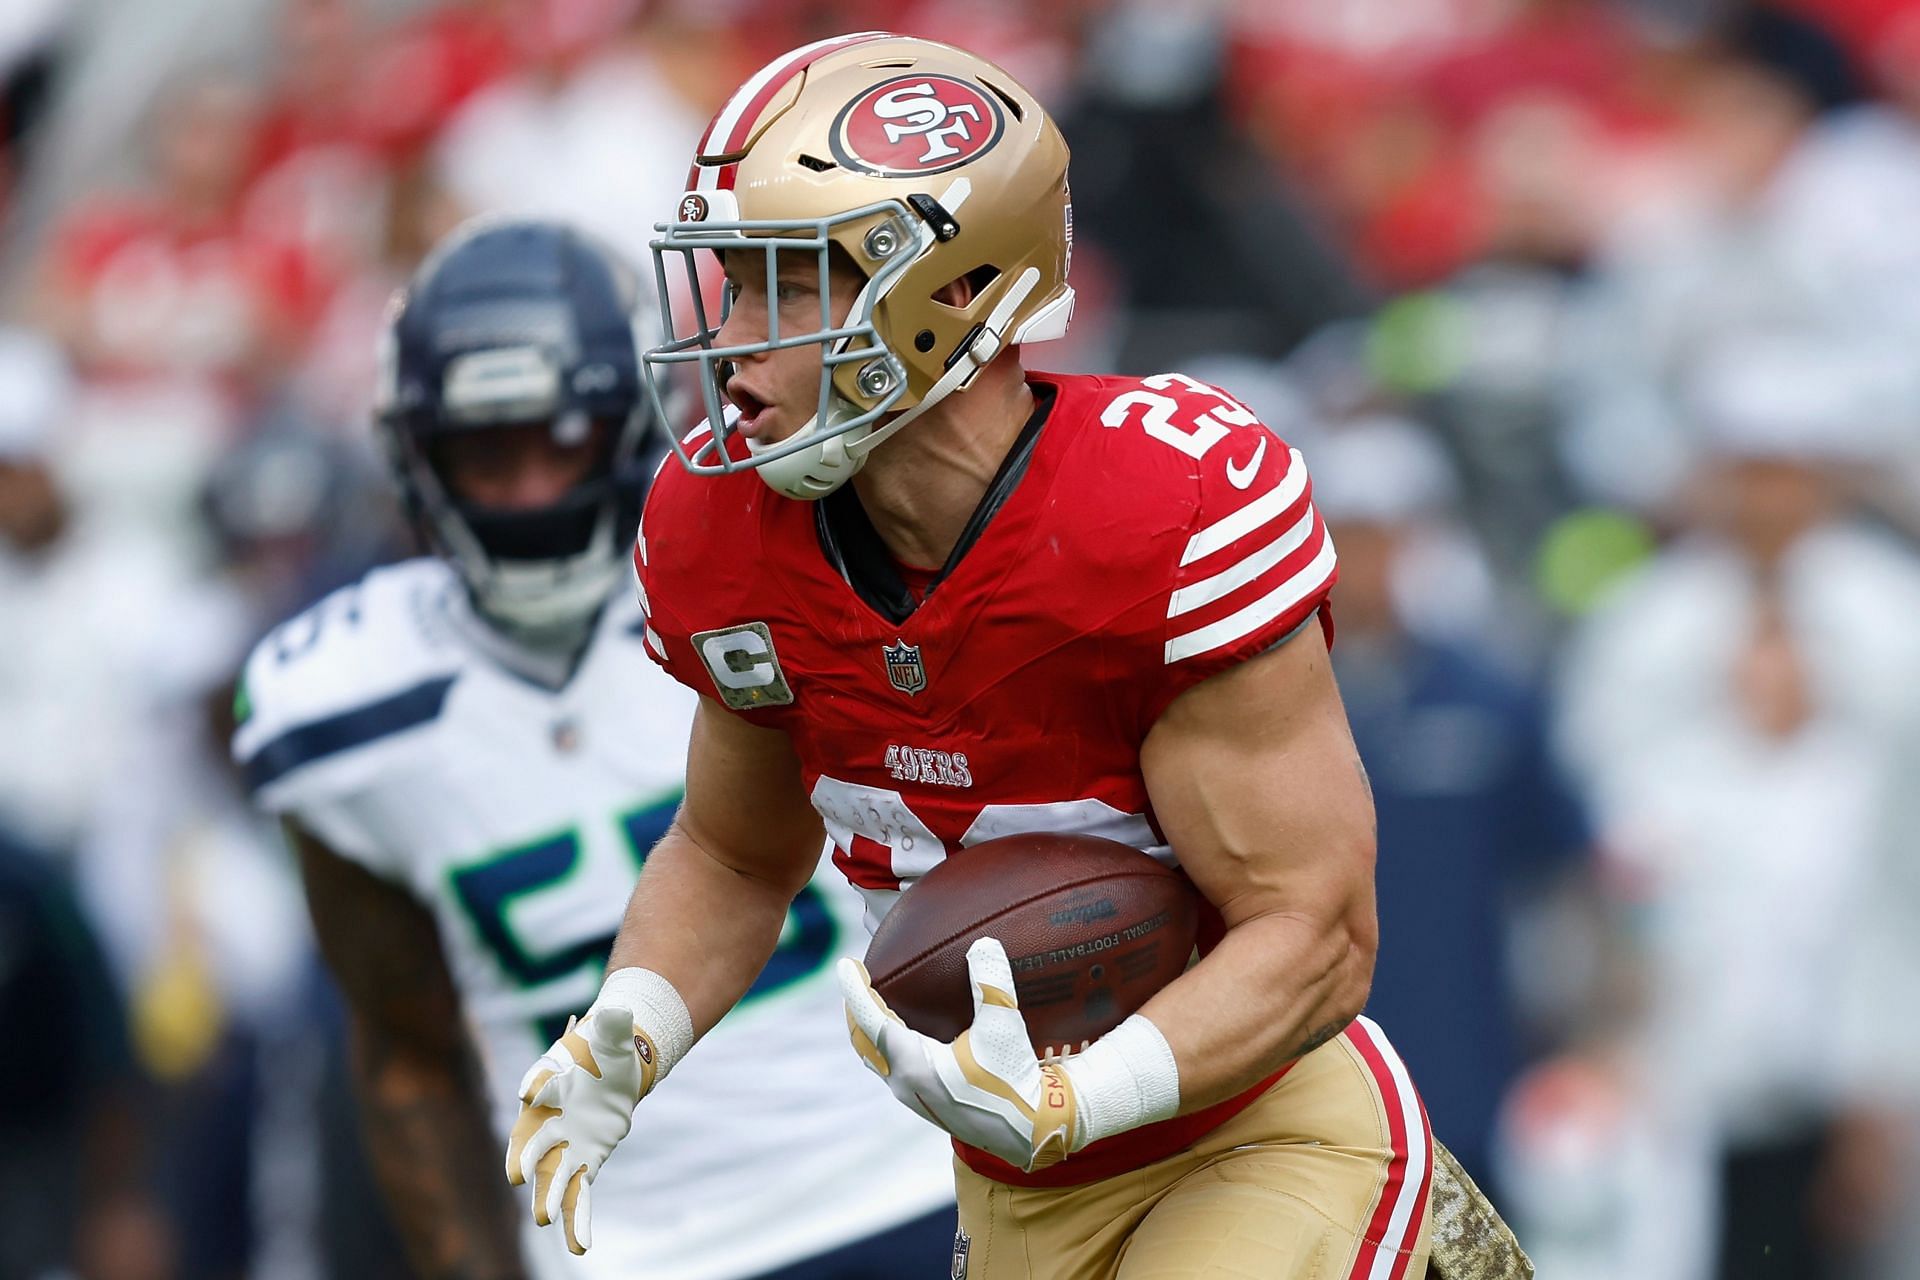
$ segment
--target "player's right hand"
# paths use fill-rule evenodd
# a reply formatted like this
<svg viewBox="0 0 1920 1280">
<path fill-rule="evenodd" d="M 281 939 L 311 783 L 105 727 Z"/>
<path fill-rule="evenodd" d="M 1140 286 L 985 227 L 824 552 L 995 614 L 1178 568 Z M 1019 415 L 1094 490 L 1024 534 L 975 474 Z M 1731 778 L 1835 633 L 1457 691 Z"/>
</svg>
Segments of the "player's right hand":
<svg viewBox="0 0 1920 1280">
<path fill-rule="evenodd" d="M 1040 1063 L 1016 1001 L 1011 965 L 1000 941 L 984 937 L 971 943 L 966 955 L 974 1009 L 974 1023 L 950 1044 L 912 1030 L 881 1000 L 862 962 L 844 957 L 837 968 L 853 1044 L 864 1062 L 906 1106 L 954 1136 L 1026 1171 L 1047 1167 L 1084 1146 L 1087 1138 L 1071 1076 L 1066 1066 Z"/>
<path fill-rule="evenodd" d="M 629 1130 L 634 1106 L 654 1085 L 658 1055 L 650 1038 L 634 1026 L 632 1013 L 620 1007 L 603 1007 L 581 1020 L 571 1020 L 565 1033 L 529 1070 L 519 1086 L 521 1109 L 513 1127 L 506 1157 L 507 1179 L 514 1186 L 533 1183 L 532 1210 L 537 1226 L 562 1221 L 569 1250 L 582 1255 L 591 1245 L 590 1186 L 610 1153 Z"/>
</svg>

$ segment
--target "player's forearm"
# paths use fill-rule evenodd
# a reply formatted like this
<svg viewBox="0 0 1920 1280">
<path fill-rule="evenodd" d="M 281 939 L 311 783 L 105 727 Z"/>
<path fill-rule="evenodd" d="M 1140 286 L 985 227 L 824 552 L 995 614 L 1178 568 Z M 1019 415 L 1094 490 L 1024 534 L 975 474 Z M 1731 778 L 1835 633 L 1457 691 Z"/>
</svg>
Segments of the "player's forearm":
<svg viewBox="0 0 1920 1280">
<path fill-rule="evenodd" d="M 633 893 L 610 959 L 610 970 L 637 967 L 657 973 L 671 983 L 687 1007 L 696 1037 L 703 1035 L 743 997 L 776 948 L 790 903 L 805 880 L 790 886 L 739 872 L 711 856 L 677 822 L 649 855 Z"/>
<path fill-rule="evenodd" d="M 1278 913 L 1250 919 L 1229 930 L 1220 943 L 1196 966 L 1153 997 L 1140 1011 L 1163 1033 L 1179 1067 L 1181 1113 L 1226 1100 L 1339 1034 L 1365 1006 L 1375 956 L 1371 920 L 1344 924 Z"/>
<path fill-rule="evenodd" d="M 499 1143 L 489 1127 L 479 1095 L 464 1064 L 416 1059 L 388 1051 L 373 1038 L 356 1034 L 354 1068 L 368 1158 L 415 1274 L 430 1280 L 522 1280 L 525 1274 L 520 1257 L 512 1198 L 499 1173 Z"/>
</svg>

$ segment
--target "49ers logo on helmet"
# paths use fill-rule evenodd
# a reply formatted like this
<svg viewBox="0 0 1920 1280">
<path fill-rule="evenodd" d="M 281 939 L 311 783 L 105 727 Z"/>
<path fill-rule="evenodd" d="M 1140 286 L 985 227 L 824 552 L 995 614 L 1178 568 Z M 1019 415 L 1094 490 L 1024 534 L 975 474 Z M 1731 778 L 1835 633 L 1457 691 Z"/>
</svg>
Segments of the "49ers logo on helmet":
<svg viewBox="0 0 1920 1280">
<path fill-rule="evenodd" d="M 834 122 L 830 143 L 835 159 L 848 169 L 883 176 L 919 176 L 947 171 L 980 156 L 998 142 L 1004 129 L 1004 118 L 995 96 L 981 86 L 949 76 L 926 74 L 895 77 L 871 87 L 846 105 Z"/>
</svg>

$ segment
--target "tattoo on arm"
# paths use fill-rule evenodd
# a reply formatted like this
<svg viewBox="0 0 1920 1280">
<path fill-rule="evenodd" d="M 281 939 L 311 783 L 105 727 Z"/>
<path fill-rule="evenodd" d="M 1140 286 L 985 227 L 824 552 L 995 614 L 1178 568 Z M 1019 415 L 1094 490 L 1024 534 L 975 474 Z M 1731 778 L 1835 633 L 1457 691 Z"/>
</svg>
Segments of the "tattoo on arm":
<svg viewBox="0 0 1920 1280">
<path fill-rule="evenodd" d="M 330 851 L 311 836 L 290 824 L 321 949 L 351 1008 L 351 1062 L 368 1159 L 416 1274 L 429 1280 L 523 1280 L 513 1200 L 501 1169 L 501 1146 L 489 1125 L 481 1076 L 464 1032 L 457 998 L 431 914 L 407 893 Z"/>
<path fill-rule="evenodd" d="M 470 1090 L 419 1078 L 417 1073 L 378 1066 L 378 1048 L 363 1043 L 356 1045 L 355 1068 L 367 1155 L 417 1274 L 437 1280 L 515 1280 L 522 1275 L 513 1220 L 514 1206 L 501 1169 L 501 1150 Z"/>
<path fill-rule="evenodd" d="M 1349 1024 L 1345 1021 L 1331 1022 L 1312 1032 L 1294 1049 L 1287 1056 L 1289 1060 L 1303 1057 L 1326 1044 L 1342 1033 Z"/>
</svg>

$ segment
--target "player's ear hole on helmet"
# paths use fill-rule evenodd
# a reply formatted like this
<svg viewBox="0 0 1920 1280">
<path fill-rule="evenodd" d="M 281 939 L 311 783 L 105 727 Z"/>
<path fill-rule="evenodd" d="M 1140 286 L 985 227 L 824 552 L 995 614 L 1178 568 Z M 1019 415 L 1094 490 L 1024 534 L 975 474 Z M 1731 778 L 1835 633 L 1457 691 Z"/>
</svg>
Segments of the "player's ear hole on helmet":
<svg viewBox="0 0 1920 1280">
<path fill-rule="evenodd" d="M 1000 277 L 1000 268 L 991 264 L 984 264 L 940 286 L 931 296 L 933 301 L 949 308 L 964 311 Z"/>
</svg>

